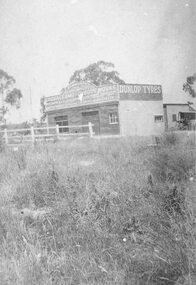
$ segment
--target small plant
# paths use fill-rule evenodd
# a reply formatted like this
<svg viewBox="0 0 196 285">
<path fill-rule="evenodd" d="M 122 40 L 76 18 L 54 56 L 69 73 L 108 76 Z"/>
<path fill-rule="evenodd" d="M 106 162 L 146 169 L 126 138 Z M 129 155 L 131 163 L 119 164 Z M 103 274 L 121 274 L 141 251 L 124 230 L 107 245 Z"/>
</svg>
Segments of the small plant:
<svg viewBox="0 0 196 285">
<path fill-rule="evenodd" d="M 176 145 L 179 141 L 179 140 L 177 136 L 174 132 L 170 131 L 171 132 L 166 132 L 162 137 L 162 144 L 166 146 L 172 146 Z"/>
</svg>

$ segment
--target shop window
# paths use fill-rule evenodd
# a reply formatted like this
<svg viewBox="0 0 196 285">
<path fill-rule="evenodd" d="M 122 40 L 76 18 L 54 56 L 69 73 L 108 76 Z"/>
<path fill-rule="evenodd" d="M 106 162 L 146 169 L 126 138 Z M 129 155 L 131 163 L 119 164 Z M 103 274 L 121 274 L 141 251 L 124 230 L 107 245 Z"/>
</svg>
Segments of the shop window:
<svg viewBox="0 0 196 285">
<path fill-rule="evenodd" d="M 175 122 L 177 121 L 177 117 L 176 114 L 173 114 L 172 117 L 172 121 Z"/>
<path fill-rule="evenodd" d="M 156 123 L 163 122 L 163 116 L 161 115 L 156 115 L 155 117 L 154 115 L 154 120 Z"/>
<path fill-rule="evenodd" d="M 55 118 L 56 125 L 60 126 L 59 127 L 59 131 L 60 133 L 64 133 L 69 131 L 69 128 L 65 126 L 68 126 L 68 116 L 58 116 L 56 117 Z"/>
<path fill-rule="evenodd" d="M 115 113 L 110 113 L 109 116 L 109 124 L 118 124 L 118 116 L 117 112 L 113 112 Z"/>
</svg>

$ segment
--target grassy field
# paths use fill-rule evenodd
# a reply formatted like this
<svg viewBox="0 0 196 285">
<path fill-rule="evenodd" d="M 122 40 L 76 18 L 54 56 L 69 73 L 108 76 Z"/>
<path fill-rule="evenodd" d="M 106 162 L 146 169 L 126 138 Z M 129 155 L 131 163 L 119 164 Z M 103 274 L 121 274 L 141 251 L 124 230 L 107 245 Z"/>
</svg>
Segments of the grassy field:
<svg viewBox="0 0 196 285">
<path fill-rule="evenodd" d="M 194 277 L 196 273 L 196 233 L 195 228 L 196 218 L 196 203 L 195 146 L 194 137 L 177 137 L 171 134 L 163 137 L 158 148 L 148 147 L 149 142 L 144 138 L 125 138 L 98 140 L 85 138 L 81 139 L 70 139 L 63 143 L 46 144 L 14 150 L 1 148 L 0 157 L 0 284 L 22 284 L 27 285 L 36 284 L 68 284 L 72 285 L 83 284 L 115 284 L 120 285 L 171 284 L 194 284 Z"/>
</svg>

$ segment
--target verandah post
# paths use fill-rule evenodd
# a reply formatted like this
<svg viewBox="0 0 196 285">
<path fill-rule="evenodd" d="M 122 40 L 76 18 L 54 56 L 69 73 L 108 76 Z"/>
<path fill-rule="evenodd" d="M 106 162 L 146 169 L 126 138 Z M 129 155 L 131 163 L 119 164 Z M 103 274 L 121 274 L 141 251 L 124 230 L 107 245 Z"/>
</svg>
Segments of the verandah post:
<svg viewBox="0 0 196 285">
<path fill-rule="evenodd" d="M 5 127 L 4 132 L 5 143 L 8 144 L 8 140 L 7 127 L 6 129 Z"/>
<path fill-rule="evenodd" d="M 92 123 L 90 121 L 88 124 L 90 137 L 93 137 L 93 132 Z"/>
<path fill-rule="evenodd" d="M 46 116 L 46 127 L 47 133 L 49 136 L 49 130 L 48 117 L 48 113 Z"/>
</svg>

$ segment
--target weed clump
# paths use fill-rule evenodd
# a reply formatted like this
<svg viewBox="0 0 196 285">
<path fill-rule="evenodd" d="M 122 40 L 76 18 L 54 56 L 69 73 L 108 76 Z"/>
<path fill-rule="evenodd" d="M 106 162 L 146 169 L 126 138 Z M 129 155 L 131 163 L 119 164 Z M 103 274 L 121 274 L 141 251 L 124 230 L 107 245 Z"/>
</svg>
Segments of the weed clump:
<svg viewBox="0 0 196 285">
<path fill-rule="evenodd" d="M 173 146 L 177 144 L 178 142 L 179 144 L 179 137 L 173 132 L 172 131 L 164 133 L 164 135 L 162 135 L 161 141 L 164 146 Z"/>
<path fill-rule="evenodd" d="M 157 151 L 155 155 L 150 159 L 152 164 L 151 170 L 152 170 L 153 175 L 157 181 L 159 181 L 163 183 L 169 182 L 170 183 L 175 183 L 183 181 L 187 181 L 188 180 L 190 176 L 190 172 L 194 171 L 195 163 L 195 154 L 187 149 L 180 149 L 178 147 L 170 149 L 166 148 L 162 148 Z"/>
</svg>

